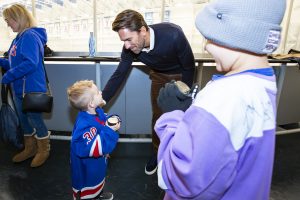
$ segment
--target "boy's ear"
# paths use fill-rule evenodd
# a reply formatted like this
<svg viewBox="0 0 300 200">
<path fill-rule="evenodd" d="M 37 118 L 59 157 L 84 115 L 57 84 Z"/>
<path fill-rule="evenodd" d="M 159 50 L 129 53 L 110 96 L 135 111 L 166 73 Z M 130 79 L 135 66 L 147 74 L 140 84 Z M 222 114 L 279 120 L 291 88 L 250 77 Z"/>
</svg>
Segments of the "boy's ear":
<svg viewBox="0 0 300 200">
<path fill-rule="evenodd" d="M 89 108 L 95 108 L 97 106 L 92 102 L 94 101 L 90 101 L 87 106 Z"/>
</svg>

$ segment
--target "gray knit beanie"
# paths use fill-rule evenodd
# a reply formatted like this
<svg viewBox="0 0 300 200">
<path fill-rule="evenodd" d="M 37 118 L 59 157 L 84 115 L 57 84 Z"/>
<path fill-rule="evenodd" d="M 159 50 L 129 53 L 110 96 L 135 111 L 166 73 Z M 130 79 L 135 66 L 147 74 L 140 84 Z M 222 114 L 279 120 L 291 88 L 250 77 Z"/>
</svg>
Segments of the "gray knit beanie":
<svg viewBox="0 0 300 200">
<path fill-rule="evenodd" d="M 205 38 L 219 45 L 235 49 L 243 50 L 258 54 L 268 54 L 274 52 L 280 44 L 280 35 L 281 29 L 280 24 L 284 15 L 286 6 L 286 0 L 217 0 L 209 4 L 196 16 L 196 26 L 197 28 Z"/>
</svg>

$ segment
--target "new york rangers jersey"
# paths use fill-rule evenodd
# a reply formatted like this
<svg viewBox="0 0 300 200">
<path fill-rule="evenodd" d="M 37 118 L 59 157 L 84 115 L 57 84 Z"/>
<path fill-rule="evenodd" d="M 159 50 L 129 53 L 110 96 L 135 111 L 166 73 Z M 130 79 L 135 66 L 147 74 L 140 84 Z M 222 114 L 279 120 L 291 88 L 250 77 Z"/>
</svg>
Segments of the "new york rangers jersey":
<svg viewBox="0 0 300 200">
<path fill-rule="evenodd" d="M 95 116 L 84 111 L 80 111 L 78 115 L 72 132 L 71 149 L 71 168 L 72 182 L 73 196 L 74 198 L 79 191 L 81 199 L 95 198 L 102 190 L 104 185 L 107 165 L 107 155 L 111 153 L 116 146 L 119 136 L 114 130 L 107 126 L 105 126 L 106 116 L 101 108 L 96 109 L 97 114 Z"/>
</svg>

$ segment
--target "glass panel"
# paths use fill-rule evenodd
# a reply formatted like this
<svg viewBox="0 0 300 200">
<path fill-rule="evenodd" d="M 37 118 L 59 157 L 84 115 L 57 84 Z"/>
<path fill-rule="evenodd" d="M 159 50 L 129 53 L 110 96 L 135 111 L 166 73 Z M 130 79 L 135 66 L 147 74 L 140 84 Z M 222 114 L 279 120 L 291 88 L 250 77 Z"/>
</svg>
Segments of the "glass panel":
<svg viewBox="0 0 300 200">
<path fill-rule="evenodd" d="M 195 25 L 195 18 L 199 11 L 205 6 L 208 1 L 209 0 L 188 0 L 184 1 L 176 0 L 166 0 L 166 3 L 165 10 L 169 12 L 169 16 L 168 21 L 176 24 L 180 26 L 183 30 L 186 36 L 192 47 L 194 53 L 203 53 L 204 51 L 204 39 L 196 28 Z"/>
<path fill-rule="evenodd" d="M 204 40 L 200 33 L 196 30 L 194 20 L 195 16 L 199 11 L 205 4 L 208 0 L 187 0 L 183 2 L 182 0 L 168 0 L 164 1 L 160 0 L 117 0 L 111 1 L 101 0 L 97 0 L 97 13 L 98 31 L 99 29 L 98 38 L 98 51 L 120 52 L 123 44 L 119 39 L 117 33 L 114 33 L 111 29 L 111 25 L 113 21 L 118 13 L 125 9 L 132 9 L 137 11 L 141 13 L 144 17 L 147 24 L 151 24 L 160 23 L 162 20 L 161 13 L 163 12 L 162 7 L 164 2 L 164 16 L 163 20 L 166 22 L 172 22 L 177 24 L 181 26 L 187 37 L 193 49 L 196 53 L 202 52 L 204 48 L 202 44 Z"/>
<path fill-rule="evenodd" d="M 149 24 L 158 23 L 161 21 L 161 14 L 162 0 L 151 0 L 153 1 L 145 0 L 115 0 L 111 1 L 105 0 L 97 0 L 97 15 L 98 37 L 98 51 L 109 52 L 120 52 L 122 48 L 123 42 L 120 41 L 118 34 L 112 31 L 112 23 L 118 13 L 126 9 L 132 9 L 137 11 L 141 13 Z"/>
<path fill-rule="evenodd" d="M 39 21 L 39 26 L 46 28 L 48 35 L 48 46 L 56 51 L 67 51 L 84 52 L 88 52 L 88 46 L 89 32 L 93 31 L 93 0 L 36 0 L 36 16 Z"/>
<path fill-rule="evenodd" d="M 170 22 L 170 10 L 166 10 L 164 16 L 164 22 Z"/>
<path fill-rule="evenodd" d="M 197 14 L 210 0 L 113 0 L 111 1 L 107 0 L 35 0 L 35 11 L 38 25 L 47 29 L 48 37 L 48 45 L 56 51 L 88 52 L 88 44 L 89 32 L 94 30 L 93 7 L 95 1 L 97 6 L 96 11 L 96 34 L 97 48 L 98 52 L 120 52 L 123 44 L 120 40 L 117 33 L 111 30 L 112 23 L 118 13 L 125 9 L 131 9 L 136 10 L 143 15 L 148 24 L 160 23 L 162 21 L 175 23 L 182 27 L 192 47 L 194 53 L 204 53 L 204 48 L 205 40 L 195 27 L 195 18 Z M 282 24 L 283 30 L 283 38 L 288 37 L 281 42 L 286 42 L 286 46 L 282 43 L 280 48 L 275 53 L 286 52 L 292 48 L 299 49 L 300 44 L 298 16 L 299 12 L 299 2 L 288 0 L 287 8 L 291 2 L 294 2 L 290 20 L 286 17 Z M 11 42 L 16 34 L 8 27 L 2 16 L 2 12 L 4 8 L 15 3 L 19 3 L 24 5 L 32 12 L 32 0 L 0 0 L 0 52 L 7 51 Z M 160 13 L 164 14 L 163 18 Z"/>
</svg>

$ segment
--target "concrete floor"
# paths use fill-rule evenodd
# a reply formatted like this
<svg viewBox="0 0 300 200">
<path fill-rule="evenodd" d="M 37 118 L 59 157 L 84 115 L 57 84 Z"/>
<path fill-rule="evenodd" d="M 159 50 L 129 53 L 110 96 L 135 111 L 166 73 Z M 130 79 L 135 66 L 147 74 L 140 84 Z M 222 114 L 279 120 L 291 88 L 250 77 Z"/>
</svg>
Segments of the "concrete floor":
<svg viewBox="0 0 300 200">
<path fill-rule="evenodd" d="M 30 168 L 30 160 L 24 162 L 20 164 L 12 164 L 11 158 L 17 151 L 10 146 L 0 143 L 0 200 L 72 200 L 69 164 L 69 141 L 51 140 L 51 155 L 46 164 L 41 167 L 34 169 Z M 116 200 L 159 200 L 163 199 L 164 192 L 157 186 L 157 179 L 156 175 L 148 176 L 144 174 L 144 166 L 151 154 L 151 147 L 150 143 L 119 143 L 110 160 L 106 185 L 105 190 L 113 192 Z M 272 185 L 272 190 L 270 200 L 300 200 L 300 133 L 293 134 L 277 136 L 277 142 Z"/>
</svg>

